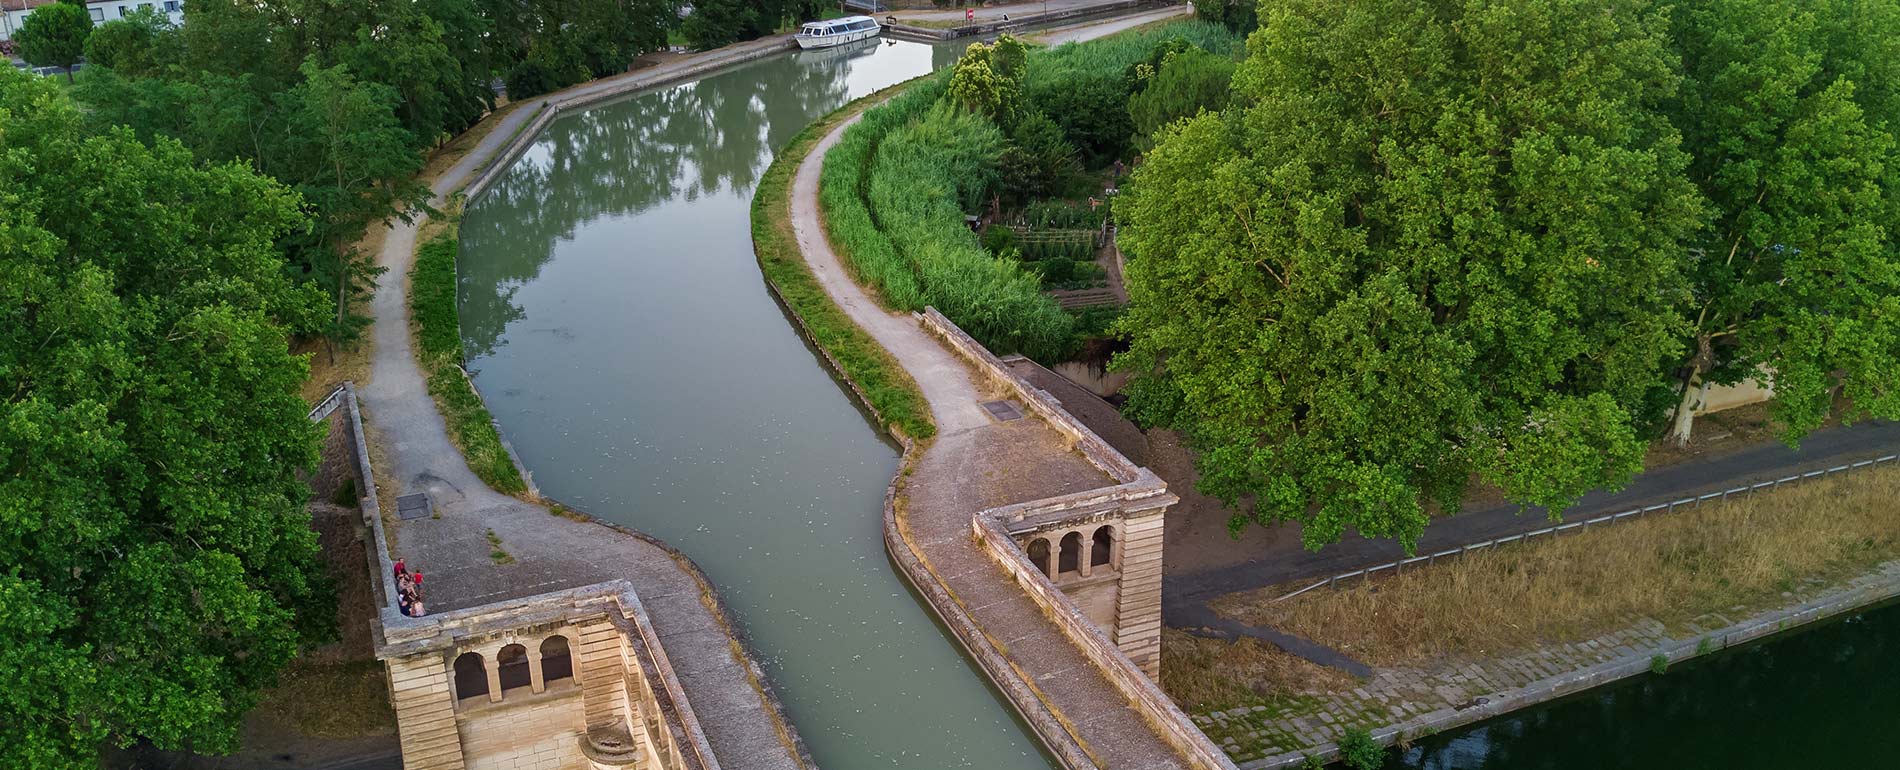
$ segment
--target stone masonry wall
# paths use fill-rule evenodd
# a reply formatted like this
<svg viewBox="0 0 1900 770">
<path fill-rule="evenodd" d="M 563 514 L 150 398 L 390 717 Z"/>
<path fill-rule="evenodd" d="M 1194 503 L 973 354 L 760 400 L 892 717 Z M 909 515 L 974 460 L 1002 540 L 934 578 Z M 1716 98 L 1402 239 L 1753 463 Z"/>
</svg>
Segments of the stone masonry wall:
<svg viewBox="0 0 1900 770">
<path fill-rule="evenodd" d="M 1121 485 L 974 513 L 974 535 L 985 549 L 1129 700 L 1131 706 L 1198 768 L 1234 768 L 1233 763 L 1152 681 L 1159 673 L 1162 526 L 1166 509 L 1178 500 L 1152 472 L 1137 466 L 1066 411 L 1054 397 L 1028 383 L 933 307 L 919 314 L 921 324 L 976 367 L 978 373 L 1006 387 L 1034 413 L 1071 440 L 1084 457 Z M 1094 624 L 1076 602 L 1031 563 L 1014 536 L 1041 528 L 1066 526 L 1083 519 L 1115 522 L 1119 533 L 1121 572 L 1115 624 L 1106 630 Z"/>
</svg>

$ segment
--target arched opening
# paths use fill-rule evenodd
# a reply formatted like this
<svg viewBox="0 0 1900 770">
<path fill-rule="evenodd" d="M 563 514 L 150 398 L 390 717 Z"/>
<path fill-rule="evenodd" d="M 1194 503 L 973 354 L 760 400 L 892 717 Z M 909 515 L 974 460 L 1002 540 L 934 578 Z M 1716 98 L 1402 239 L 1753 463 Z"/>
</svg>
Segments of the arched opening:
<svg viewBox="0 0 1900 770">
<path fill-rule="evenodd" d="M 1090 561 L 1091 567 L 1107 566 L 1111 563 L 1114 533 L 1113 535 L 1113 526 L 1105 525 L 1096 529 L 1092 536 L 1092 549 Z"/>
<path fill-rule="evenodd" d="M 511 644 L 502 648 L 497 656 L 497 660 L 500 688 L 504 694 L 509 690 L 529 686 L 531 682 L 531 674 L 525 648 L 522 644 Z"/>
<path fill-rule="evenodd" d="M 1080 533 L 1070 532 L 1061 539 L 1059 559 L 1059 573 L 1078 572 L 1080 568 L 1080 559 L 1082 543 Z"/>
<path fill-rule="evenodd" d="M 544 640 L 540 646 L 543 679 L 544 683 L 551 683 L 557 680 L 571 678 L 573 673 L 568 641 L 565 636 L 555 635 Z"/>
<path fill-rule="evenodd" d="M 453 681 L 455 697 L 462 699 L 487 695 L 489 691 L 483 656 L 475 652 L 465 652 L 456 658 L 453 664 Z"/>
<path fill-rule="evenodd" d="M 1046 576 L 1052 576 L 1049 569 L 1050 565 L 1050 549 L 1048 541 L 1042 538 L 1034 538 L 1029 544 L 1027 551 L 1028 556 L 1034 566 Z"/>
</svg>

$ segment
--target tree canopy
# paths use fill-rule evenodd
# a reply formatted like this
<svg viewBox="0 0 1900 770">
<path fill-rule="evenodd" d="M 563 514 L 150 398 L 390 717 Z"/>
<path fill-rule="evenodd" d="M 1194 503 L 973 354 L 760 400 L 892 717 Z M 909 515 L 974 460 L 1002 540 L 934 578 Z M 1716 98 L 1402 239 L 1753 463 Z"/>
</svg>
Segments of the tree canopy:
<svg viewBox="0 0 1900 770">
<path fill-rule="evenodd" d="M 1673 437 L 1688 441 L 1696 400 L 1709 384 L 1767 379 L 1775 390 L 1770 410 L 1790 442 L 1824 423 L 1838 394 L 1849 400 L 1848 416 L 1900 417 L 1900 252 L 1894 240 L 1900 156 L 1900 3 L 1833 0 L 1690 0 L 1674 10 L 1674 34 L 1687 78 L 1670 111 L 1694 159 L 1688 173 L 1709 203 L 1713 219 L 1684 247 L 1695 288 Z"/>
<path fill-rule="evenodd" d="M 82 4 L 60 2 L 39 7 L 26 16 L 15 36 L 21 57 L 35 66 L 48 66 L 68 68 L 67 79 L 72 80 L 70 68 L 83 57 L 87 38 L 92 30 L 92 19 Z"/>
<path fill-rule="evenodd" d="M 1432 513 L 1455 513 L 1473 477 L 1497 484 L 1511 500 L 1561 509 L 1592 487 L 1624 481 L 1638 468 L 1644 445 L 1638 426 L 1668 395 L 1659 375 L 1682 351 L 1679 306 L 1687 292 L 1679 245 L 1703 222 L 1702 202 L 1684 172 L 1690 161 L 1663 109 L 1678 84 L 1664 13 L 1640 0 L 1510 0 L 1482 5 L 1429 0 L 1269 0 L 1233 84 L 1234 108 L 1166 128 L 1118 207 L 1132 302 L 1123 326 L 1133 345 L 1122 362 L 1136 371 L 1129 409 L 1142 422 L 1180 427 L 1199 448 L 1203 488 L 1233 504 L 1251 497 L 1252 508 L 1231 523 L 1300 521 L 1309 548 L 1336 541 L 1347 528 L 1413 545 Z"/>
<path fill-rule="evenodd" d="M 301 645 L 331 637 L 333 604 L 320 570 L 298 470 L 315 464 L 318 438 L 299 395 L 306 362 L 288 353 L 287 329 L 314 324 L 327 308 L 321 293 L 288 281 L 274 242 L 305 225 L 292 191 L 239 163 L 201 164 L 174 140 L 143 143 L 127 129 L 88 133 L 75 106 L 48 80 L 0 70 L 0 276 L 0 483 L 0 658 L 7 661 L 10 683 L 0 702 L 0 767 L 43 770 L 96 768 L 98 743 L 148 739 L 163 749 L 233 750 L 239 719 Z"/>
</svg>

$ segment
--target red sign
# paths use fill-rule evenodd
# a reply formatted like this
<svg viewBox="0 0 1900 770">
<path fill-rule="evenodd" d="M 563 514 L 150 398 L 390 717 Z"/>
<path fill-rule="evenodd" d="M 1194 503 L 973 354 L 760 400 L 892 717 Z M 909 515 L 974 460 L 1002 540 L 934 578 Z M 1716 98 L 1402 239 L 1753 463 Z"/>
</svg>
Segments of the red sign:
<svg viewBox="0 0 1900 770">
<path fill-rule="evenodd" d="M 966 21 L 974 21 L 974 8 L 966 8 Z"/>
</svg>

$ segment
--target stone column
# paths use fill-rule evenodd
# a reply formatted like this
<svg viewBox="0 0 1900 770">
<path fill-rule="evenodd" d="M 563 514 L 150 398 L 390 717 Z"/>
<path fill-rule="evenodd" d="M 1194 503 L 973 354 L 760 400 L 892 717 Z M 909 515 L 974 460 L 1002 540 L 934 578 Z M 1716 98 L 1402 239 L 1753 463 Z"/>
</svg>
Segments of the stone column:
<svg viewBox="0 0 1900 770">
<path fill-rule="evenodd" d="M 1092 535 L 1078 531 L 1080 550 L 1078 558 L 1078 568 L 1080 576 L 1084 578 L 1091 576 L 1092 554 L 1094 545 Z"/>
<path fill-rule="evenodd" d="M 1164 512 L 1176 499 L 1169 495 L 1161 507 L 1127 512 L 1120 527 L 1121 559 L 1114 639 L 1119 648 L 1148 676 L 1158 680 L 1160 666 L 1161 582 Z"/>
<path fill-rule="evenodd" d="M 576 678 L 582 689 L 587 728 L 625 728 L 630 712 L 625 684 L 624 641 L 615 625 L 603 619 L 577 628 L 578 646 L 570 651 L 575 667 Z"/>
<path fill-rule="evenodd" d="M 543 672 L 541 651 L 538 645 L 531 646 L 524 644 L 526 654 L 529 667 L 531 692 L 537 694 L 545 692 L 546 686 Z"/>
<path fill-rule="evenodd" d="M 485 673 L 488 685 L 488 699 L 492 702 L 500 702 L 502 698 L 502 691 L 499 670 L 501 663 L 499 654 L 501 647 L 497 646 L 482 651 Z"/>
</svg>

